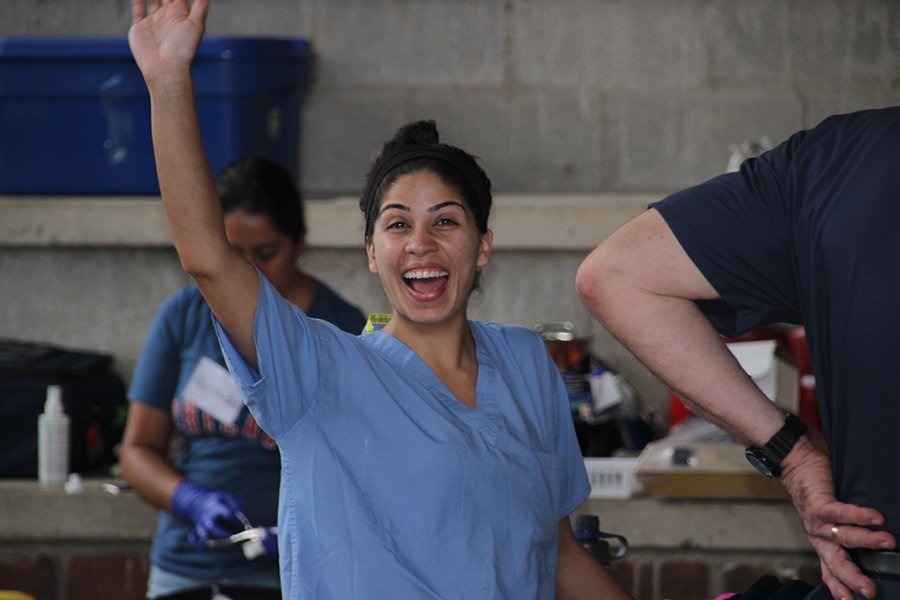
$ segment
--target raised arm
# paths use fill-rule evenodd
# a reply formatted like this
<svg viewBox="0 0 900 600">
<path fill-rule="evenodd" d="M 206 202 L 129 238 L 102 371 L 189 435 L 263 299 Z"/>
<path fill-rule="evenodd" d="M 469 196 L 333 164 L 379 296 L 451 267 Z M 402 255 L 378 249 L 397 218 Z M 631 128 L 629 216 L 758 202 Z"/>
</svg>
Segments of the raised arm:
<svg viewBox="0 0 900 600">
<path fill-rule="evenodd" d="M 784 424 L 784 417 L 742 369 L 694 301 L 719 297 L 716 291 L 689 258 L 659 213 L 650 209 L 612 235 L 588 256 L 578 271 L 576 285 L 584 304 L 631 352 L 701 414 L 751 445 L 761 446 Z M 883 524 L 883 517 L 875 510 L 836 501 L 828 458 L 803 437 L 784 459 L 781 480 L 799 513 L 805 529 L 821 560 L 823 579 L 835 597 L 852 597 L 851 589 L 872 598 L 875 582 L 864 576 L 850 560 L 844 548 L 831 539 L 831 527 L 840 524 L 841 542 L 846 547 L 893 548 L 894 541 L 888 532 L 872 532 L 866 527 Z"/>
<path fill-rule="evenodd" d="M 220 206 L 202 142 L 196 110 L 190 67 L 204 32 L 209 0 L 194 0 L 191 5 L 185 0 L 132 0 L 133 21 L 129 33 L 129 42 L 134 56 L 147 84 L 150 96 L 153 145 L 162 198 L 170 231 L 183 268 L 194 279 L 210 307 L 243 357 L 251 364 L 257 365 L 252 329 L 258 296 L 258 277 L 252 265 L 232 250 L 226 238 Z"/>
</svg>

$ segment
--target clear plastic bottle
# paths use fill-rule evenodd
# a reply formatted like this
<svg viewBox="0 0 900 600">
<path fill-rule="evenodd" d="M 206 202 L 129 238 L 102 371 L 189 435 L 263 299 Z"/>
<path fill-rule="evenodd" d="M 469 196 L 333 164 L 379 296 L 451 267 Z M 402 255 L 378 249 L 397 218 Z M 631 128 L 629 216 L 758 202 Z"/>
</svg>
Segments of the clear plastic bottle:
<svg viewBox="0 0 900 600">
<path fill-rule="evenodd" d="M 69 466 L 69 446 L 70 426 L 69 417 L 64 413 L 62 399 L 62 386 L 52 385 L 47 387 L 47 394 L 43 413 L 38 418 L 38 478 L 41 486 L 63 486 L 68 476 Z"/>
</svg>

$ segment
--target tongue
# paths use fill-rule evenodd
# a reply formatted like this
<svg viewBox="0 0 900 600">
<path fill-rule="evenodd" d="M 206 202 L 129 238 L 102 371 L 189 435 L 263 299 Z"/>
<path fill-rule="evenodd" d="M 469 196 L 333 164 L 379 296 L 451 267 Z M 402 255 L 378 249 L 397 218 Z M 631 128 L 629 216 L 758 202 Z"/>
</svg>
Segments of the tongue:
<svg viewBox="0 0 900 600">
<path fill-rule="evenodd" d="M 410 287 L 419 294 L 430 294 L 438 291 L 440 287 L 444 284 L 445 278 L 426 278 L 422 279 L 417 279 L 409 280 Z"/>
</svg>

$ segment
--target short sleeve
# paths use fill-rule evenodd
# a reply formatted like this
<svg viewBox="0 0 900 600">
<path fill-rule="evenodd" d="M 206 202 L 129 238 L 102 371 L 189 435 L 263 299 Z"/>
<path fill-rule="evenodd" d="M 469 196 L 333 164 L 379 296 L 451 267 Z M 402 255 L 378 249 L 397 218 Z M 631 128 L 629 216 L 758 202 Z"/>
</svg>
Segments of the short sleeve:
<svg viewBox="0 0 900 600">
<path fill-rule="evenodd" d="M 184 294 L 174 294 L 161 305 L 152 322 L 132 376 L 128 394 L 130 400 L 168 411 L 177 390 L 182 330 L 179 321 L 185 309 L 183 303 Z"/>
<path fill-rule="evenodd" d="M 260 292 L 254 324 L 254 338 L 256 346 L 258 370 L 249 365 L 236 350 L 219 322 L 215 322 L 216 330 L 226 362 L 244 396 L 248 408 L 265 431 L 277 440 L 303 417 L 317 397 L 317 390 L 321 380 L 330 376 L 329 348 L 320 342 L 320 328 L 333 326 L 307 317 L 302 311 L 281 296 L 260 272 Z"/>
<path fill-rule="evenodd" d="M 720 295 L 721 301 L 702 301 L 697 303 L 721 334 L 733 336 L 757 326 L 775 322 L 798 322 L 799 302 L 796 286 L 793 228 L 798 208 L 796 199 L 791 189 L 791 170 L 795 152 L 803 137 L 802 131 L 771 151 L 757 158 L 745 161 L 738 172 L 721 175 L 701 184 L 673 194 L 652 205 L 662 216 L 690 258 Z"/>
</svg>

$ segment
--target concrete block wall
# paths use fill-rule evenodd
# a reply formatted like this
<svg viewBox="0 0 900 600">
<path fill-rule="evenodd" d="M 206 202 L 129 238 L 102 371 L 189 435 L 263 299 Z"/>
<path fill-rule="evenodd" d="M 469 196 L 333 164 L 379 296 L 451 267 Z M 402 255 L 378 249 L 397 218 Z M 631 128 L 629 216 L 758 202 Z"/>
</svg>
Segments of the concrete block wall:
<svg viewBox="0 0 900 600">
<path fill-rule="evenodd" d="M 449 139 L 481 156 L 498 191 L 668 190 L 688 185 L 720 172 L 726 164 L 729 144 L 764 135 L 775 141 L 832 113 L 896 103 L 900 70 L 900 5 L 890 0 L 628 0 L 254 0 L 214 0 L 208 24 L 208 35 L 302 36 L 310 40 L 316 56 L 312 84 L 303 106 L 302 185 L 311 196 L 357 193 L 373 150 L 404 121 L 433 116 Z M 129 24 L 129 3 L 124 0 L 97 0 L 88 4 L 63 0 L 4 0 L 0 5 L 0 35 L 125 35 Z"/>
</svg>

